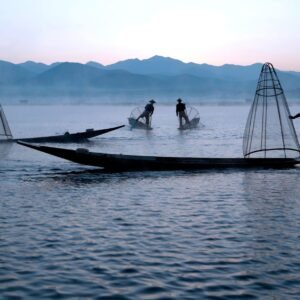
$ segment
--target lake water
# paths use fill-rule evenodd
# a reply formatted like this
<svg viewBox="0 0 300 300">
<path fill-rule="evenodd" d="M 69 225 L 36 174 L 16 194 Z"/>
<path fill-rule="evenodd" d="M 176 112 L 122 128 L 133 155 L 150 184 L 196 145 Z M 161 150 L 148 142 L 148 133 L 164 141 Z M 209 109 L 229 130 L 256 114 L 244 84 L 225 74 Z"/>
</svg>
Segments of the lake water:
<svg viewBox="0 0 300 300">
<path fill-rule="evenodd" d="M 240 170 L 110 173 L 98 172 L 95 168 L 79 165 L 14 144 L 10 147 L 1 145 L 0 174 L 0 299 L 300 299 L 300 176 L 299 169 L 273 170 Z M 100 152 L 152 155 L 222 157 L 242 157 L 242 137 L 249 109 L 249 105 L 213 106 L 197 106 L 204 128 L 183 132 L 179 132 L 174 106 L 164 106 L 157 104 L 153 119 L 153 131 L 132 130 L 128 127 L 95 138 L 88 143 L 55 146 L 74 148 L 83 147 Z M 90 128 L 99 129 L 125 124 L 133 107 L 122 105 L 71 105 L 15 106 L 3 106 L 14 137 L 30 137 L 80 131 Z M 292 113 L 300 112 L 300 106 L 291 106 Z M 296 129 L 300 133 L 300 119 L 294 121 Z"/>
</svg>

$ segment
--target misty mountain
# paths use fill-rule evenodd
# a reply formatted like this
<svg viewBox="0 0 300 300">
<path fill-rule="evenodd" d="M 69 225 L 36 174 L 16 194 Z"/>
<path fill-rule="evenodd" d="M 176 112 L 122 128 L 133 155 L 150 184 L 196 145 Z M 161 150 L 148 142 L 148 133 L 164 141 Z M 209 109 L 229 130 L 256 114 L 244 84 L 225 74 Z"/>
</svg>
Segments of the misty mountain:
<svg viewBox="0 0 300 300">
<path fill-rule="evenodd" d="M 243 100 L 254 97 L 256 84 L 263 64 L 258 63 L 247 66 L 230 65 L 216 66 L 206 64 L 186 63 L 169 57 L 155 56 L 146 60 L 130 59 L 106 66 L 96 62 L 91 61 L 85 64 L 65 62 L 48 65 L 30 61 L 20 64 L 13 64 L 8 62 L 0 61 L 0 82 L 1 86 L 0 96 L 13 97 L 47 97 L 67 95 L 71 97 L 99 97 L 103 95 L 109 98 L 115 94 L 115 98 L 125 97 L 130 98 L 135 97 L 160 97 L 167 99 L 179 96 L 197 99 L 233 99 Z M 300 98 L 300 73 L 292 71 L 287 72 L 276 70 L 288 97 Z"/>
<path fill-rule="evenodd" d="M 155 86 L 159 85 L 159 81 L 153 78 L 147 76 L 129 73 L 129 72 L 121 70 L 111 70 L 99 69 L 98 67 L 94 67 L 77 63 L 62 63 L 57 66 L 35 77 L 27 82 L 27 84 L 33 84 L 38 86 L 59 87 L 75 87 L 78 89 L 79 87 L 90 88 L 117 88 L 115 89 L 124 88 L 122 89 L 131 88 L 146 88 L 150 86 Z"/>
<path fill-rule="evenodd" d="M 114 70 L 119 69 L 134 73 L 148 75 L 164 75 L 171 76 L 184 74 L 188 74 L 202 77 L 206 77 L 217 78 L 205 64 L 201 65 L 193 63 L 184 63 L 179 60 L 167 57 L 158 56 L 154 56 L 150 58 L 144 60 L 134 59 L 130 59 L 122 61 L 106 66 L 107 69 Z"/>
<path fill-rule="evenodd" d="M 31 85 L 43 87 L 64 87 L 68 88 L 72 87 L 89 89 L 90 88 L 124 90 L 128 89 L 135 90 L 141 89 L 148 90 L 165 90 L 183 92 L 200 91 L 206 94 L 213 90 L 230 91 L 237 90 L 236 84 L 231 80 L 224 80 L 213 78 L 201 77 L 188 74 L 184 74 L 169 76 L 149 76 L 127 72 L 119 69 L 115 70 L 99 69 L 99 68 L 77 63 L 63 63 L 27 81 L 27 85 Z M 242 85 L 239 82 L 239 87 Z"/>
<path fill-rule="evenodd" d="M 98 83 L 99 79 L 102 75 L 102 71 L 98 70 L 98 69 L 77 63 L 72 63 L 66 62 L 58 65 L 36 76 L 32 79 L 27 82 L 27 84 L 33 84 L 39 86 L 76 86 L 93 85 Z"/>
<path fill-rule="evenodd" d="M 25 69 L 15 64 L 0 60 L 0 84 L 5 85 L 13 85 L 33 77 L 34 75 L 32 72 Z"/>
<path fill-rule="evenodd" d="M 218 78 L 225 78 L 228 80 L 255 80 L 257 79 L 260 72 L 263 64 L 259 63 L 258 63 L 247 66 L 243 66 L 228 64 L 223 65 L 218 67 L 209 65 L 202 66 L 202 69 L 206 68 Z"/>
<path fill-rule="evenodd" d="M 105 66 L 97 62 L 92 61 L 88 61 L 90 62 L 86 63 L 86 65 L 102 69 L 106 68 L 105 67 Z"/>
<path fill-rule="evenodd" d="M 187 73 L 192 74 L 186 71 L 186 64 L 178 60 L 167 57 L 155 56 L 148 59 L 143 60 L 135 59 L 130 59 L 122 61 L 106 66 L 107 69 L 112 70 L 117 70 L 115 69 L 124 70 L 133 73 L 148 75 L 153 74 L 174 75 L 178 74 Z"/>
<path fill-rule="evenodd" d="M 39 74 L 51 68 L 51 66 L 42 63 L 38 63 L 31 61 L 26 61 L 26 62 L 18 64 L 20 66 L 25 69 L 34 74 Z"/>
<path fill-rule="evenodd" d="M 206 64 L 186 63 L 179 60 L 167 57 L 158 56 L 154 56 L 144 60 L 134 59 L 124 60 L 107 66 L 106 69 L 120 69 L 139 74 L 152 75 L 173 75 L 188 74 L 202 77 L 206 77 L 220 79 L 228 79 L 251 80 L 256 79 L 263 65 L 258 63 L 248 66 L 242 66 L 226 64 L 222 66 L 214 66 Z"/>
<path fill-rule="evenodd" d="M 283 89 L 287 89 L 289 90 L 293 89 L 298 88 L 300 87 L 300 76 L 298 72 L 293 72 L 295 73 L 289 72 L 277 71 L 277 74 L 282 85 Z"/>
</svg>

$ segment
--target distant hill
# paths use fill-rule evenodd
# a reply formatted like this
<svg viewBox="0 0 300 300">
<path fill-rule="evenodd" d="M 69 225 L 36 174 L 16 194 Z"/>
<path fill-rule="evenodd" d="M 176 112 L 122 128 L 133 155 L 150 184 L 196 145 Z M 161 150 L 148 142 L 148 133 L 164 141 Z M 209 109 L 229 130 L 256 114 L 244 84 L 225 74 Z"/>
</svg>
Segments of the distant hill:
<svg viewBox="0 0 300 300">
<path fill-rule="evenodd" d="M 78 63 L 70 63 L 66 62 L 58 65 L 36 76 L 26 84 L 34 84 L 38 86 L 77 86 L 75 87 L 91 84 L 95 81 L 95 84 L 102 75 L 102 71 L 99 70 L 93 67 L 91 67 Z"/>
<path fill-rule="evenodd" d="M 169 57 L 155 56 L 145 60 L 133 59 L 124 60 L 107 66 L 91 61 L 85 64 L 66 62 L 59 62 L 48 65 L 31 61 L 19 64 L 14 64 L 0 60 L 0 96 L 5 99 L 41 97 L 53 98 L 57 99 L 61 96 L 70 98 L 79 97 L 86 100 L 94 97 L 96 102 L 103 98 L 110 99 L 137 99 L 158 97 L 167 101 L 176 97 L 188 98 L 194 101 L 208 101 L 212 99 L 219 99 L 223 101 L 243 101 L 247 98 L 253 98 L 257 81 L 262 65 L 258 63 L 247 66 L 232 65 L 214 66 L 206 64 L 186 63 Z M 300 99 L 300 73 L 292 71 L 288 72 L 277 70 L 279 77 L 288 97 L 295 99 Z"/>
<path fill-rule="evenodd" d="M 31 61 L 26 61 L 26 62 L 18 64 L 20 66 L 25 69 L 34 74 L 39 74 L 51 68 L 51 66 L 42 63 L 38 63 Z"/>
<path fill-rule="evenodd" d="M 187 63 L 167 57 L 155 56 L 145 60 L 133 59 L 122 61 L 107 66 L 106 69 L 119 69 L 138 74 L 153 75 L 157 74 L 170 75 L 188 74 L 202 77 L 206 77 L 222 79 L 232 79 L 247 80 L 256 79 L 263 64 L 254 64 L 249 66 L 225 65 L 219 67 L 206 64 Z"/>
<path fill-rule="evenodd" d="M 34 84 L 38 86 L 56 86 L 93 88 L 117 88 L 115 89 L 124 88 L 145 88 L 152 85 L 157 85 L 160 83 L 156 79 L 142 75 L 134 74 L 121 70 L 113 70 L 99 69 L 98 67 L 94 67 L 77 63 L 62 63 L 57 66 L 35 77 L 27 82 L 27 84 Z"/>
<path fill-rule="evenodd" d="M 92 61 L 88 61 L 90 62 L 86 63 L 86 65 L 102 69 L 105 69 L 105 66 L 99 63 Z"/>
<path fill-rule="evenodd" d="M 34 75 L 33 73 L 17 65 L 4 61 L 0 61 L 0 84 L 3 85 L 14 85 L 33 77 Z"/>
<path fill-rule="evenodd" d="M 176 75 L 186 73 L 192 74 L 193 73 L 186 72 L 187 68 L 187 64 L 184 63 L 179 60 L 174 59 L 167 57 L 155 56 L 148 59 L 143 60 L 135 59 L 130 59 L 122 61 L 106 66 L 107 69 L 112 70 L 117 70 L 115 69 L 124 70 L 134 73 L 148 75 L 153 74 Z"/>
</svg>

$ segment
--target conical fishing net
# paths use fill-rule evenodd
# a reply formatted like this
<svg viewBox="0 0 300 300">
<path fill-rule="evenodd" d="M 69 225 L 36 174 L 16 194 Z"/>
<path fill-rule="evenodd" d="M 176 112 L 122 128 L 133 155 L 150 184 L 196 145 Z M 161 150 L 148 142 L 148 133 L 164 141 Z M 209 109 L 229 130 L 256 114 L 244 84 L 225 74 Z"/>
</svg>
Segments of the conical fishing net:
<svg viewBox="0 0 300 300">
<path fill-rule="evenodd" d="M 198 120 L 199 123 L 200 119 L 200 116 L 198 111 L 195 107 L 187 105 L 186 108 L 186 112 L 189 119 L 190 120 L 194 120 L 192 119 Z"/>
<path fill-rule="evenodd" d="M 133 109 L 130 115 L 129 120 L 133 121 L 131 122 L 135 122 L 135 121 L 144 111 L 144 107 L 140 106 L 141 107 L 137 107 Z M 139 119 L 139 122 L 145 125 L 146 126 L 147 126 L 146 122 L 146 118 L 144 117 L 143 117 Z M 151 126 L 152 116 L 150 116 L 149 119 L 149 126 Z M 134 125 L 134 124 L 132 124 L 130 125 Z M 138 124 L 135 124 L 135 126 L 136 125 Z"/>
<path fill-rule="evenodd" d="M 200 123 L 200 115 L 198 111 L 195 107 L 188 105 L 186 105 L 186 114 L 188 117 L 189 123 L 187 124 L 185 119 L 183 117 L 182 122 L 182 126 L 188 128 L 194 128 L 198 126 L 199 125 L 203 126 L 204 125 Z"/>
<path fill-rule="evenodd" d="M 139 115 L 141 115 L 144 110 L 144 108 L 142 107 L 138 107 L 134 108 L 131 112 L 130 117 L 131 118 L 135 119 L 139 117 Z"/>
<path fill-rule="evenodd" d="M 245 157 L 260 157 L 264 158 L 271 157 L 295 157 L 299 156 L 299 144 L 295 129 L 291 119 L 289 119 L 290 113 L 286 99 L 281 85 L 275 70 L 271 63 L 267 63 L 263 65 L 258 82 L 254 99 L 249 114 L 245 129 L 243 143 L 243 153 Z"/>
<path fill-rule="evenodd" d="M 0 107 L 0 140 L 5 140 L 13 138 L 6 118 L 3 110 L 1 104 Z"/>
</svg>

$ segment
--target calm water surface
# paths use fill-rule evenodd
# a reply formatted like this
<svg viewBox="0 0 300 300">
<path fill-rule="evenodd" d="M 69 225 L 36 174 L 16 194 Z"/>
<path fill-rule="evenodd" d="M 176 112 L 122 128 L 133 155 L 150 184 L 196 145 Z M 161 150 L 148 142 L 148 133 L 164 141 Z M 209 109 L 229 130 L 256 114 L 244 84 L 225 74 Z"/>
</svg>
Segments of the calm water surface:
<svg viewBox="0 0 300 300">
<path fill-rule="evenodd" d="M 299 169 L 275 170 L 239 170 L 184 172 L 151 172 L 105 173 L 94 168 L 79 165 L 16 145 L 2 146 L 0 164 L 0 299 L 300 299 L 300 204 Z M 217 157 L 241 157 L 243 133 L 249 106 L 198 106 L 204 128 L 185 132 L 178 132 L 174 106 L 156 106 L 152 131 L 130 130 L 129 126 L 94 139 L 90 143 L 63 145 L 70 148 L 86 147 L 92 150 L 114 153 Z M 133 106 L 31 106 L 4 106 L 14 137 L 26 137 L 80 131 L 90 128 L 98 129 L 125 124 Z M 293 106 L 291 112 L 300 112 L 300 107 Z M 296 129 L 299 133 L 300 121 L 295 120 Z"/>
</svg>

